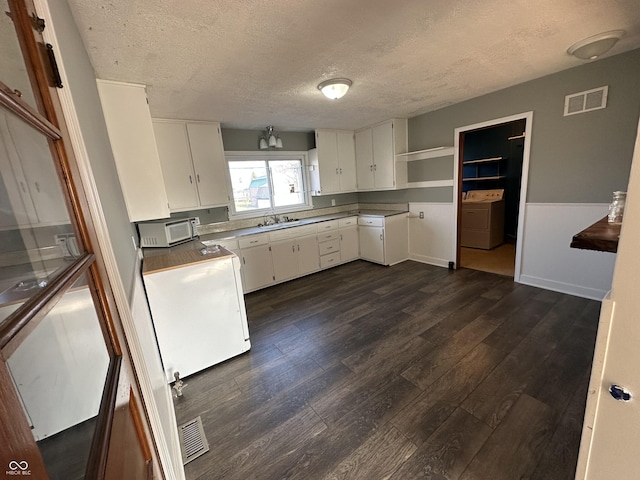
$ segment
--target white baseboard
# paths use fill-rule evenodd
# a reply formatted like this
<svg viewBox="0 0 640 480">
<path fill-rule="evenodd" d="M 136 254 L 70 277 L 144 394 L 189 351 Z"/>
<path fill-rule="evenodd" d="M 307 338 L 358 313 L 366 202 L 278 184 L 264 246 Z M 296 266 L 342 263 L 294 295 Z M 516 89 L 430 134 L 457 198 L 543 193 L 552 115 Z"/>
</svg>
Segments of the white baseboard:
<svg viewBox="0 0 640 480">
<path fill-rule="evenodd" d="M 436 266 L 447 268 L 450 260 L 438 258 L 422 255 L 414 254 L 410 254 L 409 259 L 419 262 Z"/>
<path fill-rule="evenodd" d="M 572 284 L 526 275 L 520 275 L 520 283 L 527 285 L 576 296 L 600 301 L 607 295 L 607 291 L 578 285 Z"/>
</svg>

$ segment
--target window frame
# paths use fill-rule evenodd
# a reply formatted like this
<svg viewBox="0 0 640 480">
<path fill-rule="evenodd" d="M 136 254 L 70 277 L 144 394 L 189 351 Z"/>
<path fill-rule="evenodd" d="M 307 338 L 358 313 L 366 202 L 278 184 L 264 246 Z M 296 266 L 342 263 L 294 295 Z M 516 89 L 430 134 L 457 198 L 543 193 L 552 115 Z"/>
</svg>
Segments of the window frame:
<svg viewBox="0 0 640 480">
<path fill-rule="evenodd" d="M 227 184 L 230 197 L 229 210 L 229 219 L 242 219 L 262 217 L 266 215 L 275 215 L 299 211 L 311 210 L 313 207 L 311 195 L 309 170 L 308 153 L 304 151 L 225 151 L 226 173 Z M 274 206 L 273 196 L 270 193 L 270 199 L 271 207 L 238 212 L 235 207 L 235 200 L 233 192 L 229 162 L 234 161 L 263 161 L 267 162 L 267 170 L 269 162 L 279 160 L 300 160 L 302 165 L 302 179 L 304 192 L 304 203 L 279 207 Z M 267 178 L 269 186 L 269 191 L 273 193 L 272 182 L 272 176 L 268 173 Z"/>
</svg>

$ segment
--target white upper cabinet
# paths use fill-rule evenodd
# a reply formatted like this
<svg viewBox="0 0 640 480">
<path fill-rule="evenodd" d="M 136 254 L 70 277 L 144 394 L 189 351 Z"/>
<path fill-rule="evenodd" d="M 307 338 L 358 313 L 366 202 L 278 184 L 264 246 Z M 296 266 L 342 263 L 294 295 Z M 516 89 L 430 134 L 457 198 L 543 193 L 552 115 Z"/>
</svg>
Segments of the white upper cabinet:
<svg viewBox="0 0 640 480">
<path fill-rule="evenodd" d="M 153 119 L 153 124 L 170 210 L 173 212 L 227 205 L 229 200 L 226 183 L 225 163 L 219 123 L 193 123 L 176 120 Z"/>
<path fill-rule="evenodd" d="M 358 190 L 391 189 L 396 188 L 395 154 L 407 152 L 407 119 L 393 119 L 370 128 L 358 131 L 355 135 L 357 178 Z"/>
<path fill-rule="evenodd" d="M 119 178 L 129 218 L 132 222 L 170 217 L 169 207 L 149 109 L 144 85 L 97 80 L 98 90 Z"/>
<path fill-rule="evenodd" d="M 355 153 L 354 132 L 350 131 L 328 130 L 316 130 L 316 148 L 310 152 L 312 190 L 314 195 L 334 193 L 351 192 L 357 190 L 355 163 Z"/>
<path fill-rule="evenodd" d="M 198 190 L 198 194 L 200 201 L 200 206 L 204 207 L 228 205 L 230 199 L 227 187 L 227 181 L 226 164 L 220 127 L 220 123 L 187 123 L 187 129 Z"/>
</svg>

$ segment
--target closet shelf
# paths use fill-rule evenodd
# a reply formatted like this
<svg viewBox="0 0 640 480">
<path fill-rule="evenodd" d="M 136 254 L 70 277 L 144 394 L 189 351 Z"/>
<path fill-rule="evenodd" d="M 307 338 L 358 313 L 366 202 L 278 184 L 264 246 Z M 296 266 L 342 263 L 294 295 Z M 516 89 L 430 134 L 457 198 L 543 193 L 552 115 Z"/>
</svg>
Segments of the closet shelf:
<svg viewBox="0 0 640 480">
<path fill-rule="evenodd" d="M 464 161 L 463 164 L 464 165 L 476 164 L 483 163 L 493 162 L 497 161 L 504 160 L 507 158 L 505 157 L 490 157 L 492 158 L 487 158 L 472 160 Z"/>
<path fill-rule="evenodd" d="M 506 178 L 506 176 L 483 176 L 483 177 L 463 178 L 463 182 L 470 181 L 476 181 L 493 180 L 497 180 Z"/>
</svg>

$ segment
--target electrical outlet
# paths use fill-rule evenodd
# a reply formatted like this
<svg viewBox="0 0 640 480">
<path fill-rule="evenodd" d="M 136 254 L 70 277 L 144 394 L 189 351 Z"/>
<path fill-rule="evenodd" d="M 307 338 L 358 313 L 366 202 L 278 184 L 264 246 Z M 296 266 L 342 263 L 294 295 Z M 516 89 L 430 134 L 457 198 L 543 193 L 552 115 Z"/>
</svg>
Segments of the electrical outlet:
<svg viewBox="0 0 640 480">
<path fill-rule="evenodd" d="M 420 212 L 419 213 L 419 217 L 420 219 L 424 219 L 424 212 L 422 211 Z"/>
<path fill-rule="evenodd" d="M 194 224 L 197 226 L 201 225 L 200 224 L 200 220 L 198 216 L 194 217 Z"/>
<path fill-rule="evenodd" d="M 336 203 L 335 199 L 331 199 L 331 206 L 335 206 L 336 204 Z"/>
<path fill-rule="evenodd" d="M 62 234 L 60 235 L 55 235 L 54 238 L 56 245 L 58 245 L 61 249 L 64 258 L 65 257 L 69 257 L 71 256 L 69 250 L 67 242 L 67 234 Z"/>
</svg>

